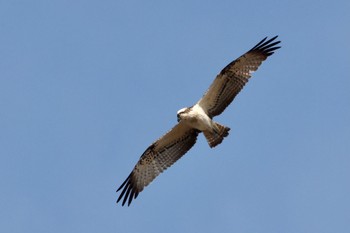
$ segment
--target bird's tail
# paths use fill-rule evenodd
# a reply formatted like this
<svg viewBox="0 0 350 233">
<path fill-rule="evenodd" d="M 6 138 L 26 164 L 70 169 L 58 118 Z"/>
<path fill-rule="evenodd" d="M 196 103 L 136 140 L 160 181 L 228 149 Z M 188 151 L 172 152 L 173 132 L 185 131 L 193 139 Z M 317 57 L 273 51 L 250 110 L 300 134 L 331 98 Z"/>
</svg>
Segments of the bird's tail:
<svg viewBox="0 0 350 233">
<path fill-rule="evenodd" d="M 230 128 L 219 124 L 220 123 L 213 122 L 213 131 L 203 131 L 205 137 L 208 143 L 211 148 L 216 146 L 219 144 L 223 141 L 224 137 L 228 136 Z"/>
</svg>

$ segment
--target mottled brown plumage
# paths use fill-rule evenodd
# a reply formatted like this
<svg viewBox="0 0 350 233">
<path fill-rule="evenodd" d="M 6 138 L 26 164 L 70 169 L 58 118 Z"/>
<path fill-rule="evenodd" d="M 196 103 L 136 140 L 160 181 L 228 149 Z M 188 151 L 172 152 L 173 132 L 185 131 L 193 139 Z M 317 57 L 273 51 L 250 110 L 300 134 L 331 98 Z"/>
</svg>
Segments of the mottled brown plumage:
<svg viewBox="0 0 350 233">
<path fill-rule="evenodd" d="M 277 37 L 277 36 L 266 41 L 266 37 L 254 47 L 246 53 L 226 66 L 218 75 L 207 91 L 197 104 L 201 106 L 203 109 L 207 109 L 208 116 L 213 117 L 221 114 L 243 88 L 251 76 L 252 72 L 256 71 L 261 64 L 266 58 L 274 53 L 273 51 L 281 47 L 275 46 L 281 42 L 279 41 L 273 42 Z"/>
<path fill-rule="evenodd" d="M 168 168 L 185 154 L 196 142 L 199 131 L 189 127 L 184 122 L 179 122 L 175 127 L 149 146 L 142 155 L 129 176 L 119 188 L 117 191 L 123 189 L 117 201 L 118 202 L 124 197 L 122 204 L 123 206 L 127 201 L 129 206 L 133 198 L 136 198 L 139 193 L 162 172 Z"/>
</svg>

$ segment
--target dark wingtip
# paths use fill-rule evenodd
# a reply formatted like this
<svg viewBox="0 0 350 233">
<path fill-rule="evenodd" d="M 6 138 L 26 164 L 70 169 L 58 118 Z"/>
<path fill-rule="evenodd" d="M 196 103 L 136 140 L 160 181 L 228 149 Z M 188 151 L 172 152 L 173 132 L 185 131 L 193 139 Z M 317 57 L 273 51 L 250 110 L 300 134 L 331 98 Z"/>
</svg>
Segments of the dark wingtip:
<svg viewBox="0 0 350 233">
<path fill-rule="evenodd" d="M 135 200 L 138 195 L 138 191 L 133 187 L 131 180 L 131 178 L 132 172 L 117 190 L 116 192 L 122 190 L 116 202 L 117 203 L 123 199 L 122 203 L 121 204 L 123 207 L 126 203 L 127 201 L 128 205 L 129 207 L 131 203 L 134 198 Z"/>
<path fill-rule="evenodd" d="M 262 44 L 267 38 L 266 36 L 265 38 L 264 38 L 251 49 L 252 50 L 253 50 Z"/>
<path fill-rule="evenodd" d="M 278 38 L 278 35 L 277 35 L 273 37 L 272 38 L 267 40 L 268 37 L 266 37 L 253 47 L 250 51 L 256 51 L 261 52 L 267 56 L 269 56 L 273 54 L 275 50 L 276 50 L 282 47 L 280 46 L 275 46 L 281 43 L 281 41 L 275 41 L 276 38 Z"/>
</svg>

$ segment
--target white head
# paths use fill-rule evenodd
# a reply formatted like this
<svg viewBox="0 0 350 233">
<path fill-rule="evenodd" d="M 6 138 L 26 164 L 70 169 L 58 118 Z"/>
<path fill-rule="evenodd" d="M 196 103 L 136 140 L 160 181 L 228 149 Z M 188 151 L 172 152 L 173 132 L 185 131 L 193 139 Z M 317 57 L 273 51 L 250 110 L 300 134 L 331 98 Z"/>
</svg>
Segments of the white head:
<svg viewBox="0 0 350 233">
<path fill-rule="evenodd" d="M 177 113 L 177 121 L 179 122 L 182 118 L 183 114 L 186 114 L 189 110 L 191 108 L 184 108 L 180 109 Z"/>
</svg>

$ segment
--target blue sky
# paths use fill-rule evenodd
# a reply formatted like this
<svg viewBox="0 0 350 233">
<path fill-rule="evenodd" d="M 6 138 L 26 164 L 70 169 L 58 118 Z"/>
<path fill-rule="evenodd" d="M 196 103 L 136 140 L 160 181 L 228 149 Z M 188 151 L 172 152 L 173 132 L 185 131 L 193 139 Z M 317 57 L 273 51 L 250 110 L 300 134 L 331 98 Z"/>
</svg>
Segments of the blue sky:
<svg viewBox="0 0 350 233">
<path fill-rule="evenodd" d="M 217 232 L 319 232 L 350 232 L 350 123 L 350 59 L 349 1 L 189 1 L 14 1 L 0 1 L 0 227 L 2 232 Z M 177 109 L 191 105 L 199 99 L 217 74 L 224 66 L 248 50 L 264 37 L 278 35 L 283 46 L 259 68 L 246 87 L 224 113 L 215 120 L 231 128 L 230 136 L 217 148 L 210 149 L 201 135 L 193 149 L 143 191 L 129 208 L 116 205 L 116 188 L 123 182 L 146 147 L 176 124 Z"/>
</svg>

